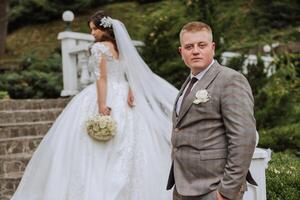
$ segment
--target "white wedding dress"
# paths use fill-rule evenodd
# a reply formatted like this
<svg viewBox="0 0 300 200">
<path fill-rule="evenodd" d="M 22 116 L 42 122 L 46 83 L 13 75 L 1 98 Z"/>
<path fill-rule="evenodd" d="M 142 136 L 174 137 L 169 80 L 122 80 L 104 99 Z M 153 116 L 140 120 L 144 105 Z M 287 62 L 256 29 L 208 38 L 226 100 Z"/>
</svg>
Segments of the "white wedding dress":
<svg viewBox="0 0 300 200">
<path fill-rule="evenodd" d="M 108 142 L 100 142 L 93 140 L 85 131 L 85 121 L 98 113 L 97 100 L 97 89 L 95 83 L 89 86 L 73 98 L 55 122 L 38 147 L 27 167 L 17 190 L 11 200 L 171 200 L 171 193 L 165 190 L 171 161 L 170 155 L 171 117 L 154 116 L 148 104 L 136 101 L 137 106 L 130 108 L 127 103 L 129 85 L 125 75 L 125 67 L 122 66 L 122 62 L 113 58 L 108 48 L 103 43 L 95 43 L 92 48 L 92 58 L 95 62 L 94 73 L 97 78 L 100 72 L 97 63 L 99 56 L 106 56 L 107 62 L 107 104 L 112 110 L 112 116 L 116 121 L 118 130 L 116 136 Z"/>
</svg>

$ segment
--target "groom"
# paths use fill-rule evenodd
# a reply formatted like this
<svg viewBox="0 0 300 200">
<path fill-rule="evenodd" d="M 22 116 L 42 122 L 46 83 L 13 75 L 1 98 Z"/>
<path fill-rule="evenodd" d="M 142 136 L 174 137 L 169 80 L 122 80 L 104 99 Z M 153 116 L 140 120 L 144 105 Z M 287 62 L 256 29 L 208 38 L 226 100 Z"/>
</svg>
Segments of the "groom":
<svg viewBox="0 0 300 200">
<path fill-rule="evenodd" d="M 173 200 L 241 200 L 246 189 L 246 180 L 250 183 L 256 185 L 248 170 L 255 147 L 256 133 L 256 129 L 255 120 L 253 114 L 253 98 L 250 86 L 245 77 L 236 71 L 226 67 L 222 66 L 213 58 L 215 53 L 215 44 L 213 40 L 211 28 L 207 24 L 200 22 L 190 22 L 183 27 L 180 33 L 180 44 L 179 51 L 184 62 L 190 68 L 191 73 L 183 85 L 176 100 L 173 116 L 172 148 L 172 157 L 173 163 L 170 172 L 167 188 L 169 191 L 175 184 L 173 195 Z"/>
</svg>

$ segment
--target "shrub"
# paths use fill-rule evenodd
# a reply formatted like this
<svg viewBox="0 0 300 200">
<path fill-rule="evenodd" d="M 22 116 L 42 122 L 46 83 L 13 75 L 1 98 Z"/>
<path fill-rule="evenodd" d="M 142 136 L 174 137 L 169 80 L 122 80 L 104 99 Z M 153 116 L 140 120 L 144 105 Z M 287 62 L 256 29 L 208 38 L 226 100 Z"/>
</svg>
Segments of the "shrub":
<svg viewBox="0 0 300 200">
<path fill-rule="evenodd" d="M 295 0 L 276 0 L 270 1 L 258 0 L 253 2 L 252 8 L 250 14 L 254 21 L 254 23 L 258 25 L 257 27 L 261 29 L 262 32 L 268 30 L 270 30 L 270 28 L 283 29 L 288 26 L 295 25 L 299 25 L 299 19 L 300 5 L 299 1 Z"/>
<path fill-rule="evenodd" d="M 10 97 L 15 99 L 38 98 L 54 98 L 59 97 L 61 89 L 62 89 L 61 85 L 61 81 L 62 77 L 55 73 L 48 73 L 37 71 L 26 71 L 19 73 L 13 73 L 7 74 L 6 78 L 7 84 L 6 89 L 8 92 Z"/>
<path fill-rule="evenodd" d="M 179 41 L 179 32 L 181 28 L 187 21 L 185 13 L 186 11 L 183 3 L 177 1 L 173 2 L 164 2 L 161 8 L 153 12 L 148 18 L 147 23 L 151 24 L 145 39 L 145 46 L 142 51 L 143 56 L 145 60 L 149 65 L 154 72 L 163 77 L 177 87 L 179 87 L 185 79 L 189 72 L 183 63 L 178 53 Z"/>
<path fill-rule="evenodd" d="M 300 155 L 300 123 L 295 123 L 293 124 L 289 124 L 285 126 L 281 126 L 270 129 L 262 130 L 259 131 L 260 135 L 259 144 L 259 146 L 266 148 L 270 148 L 275 151 L 283 151 L 288 149 L 295 153 L 296 154 Z"/>
<path fill-rule="evenodd" d="M 283 126 L 299 122 L 300 114 L 299 102 L 300 100 L 300 80 L 297 76 L 296 69 L 294 63 L 290 62 L 289 55 L 282 55 L 276 59 L 274 63 L 277 69 L 276 73 L 269 77 L 267 83 L 261 87 L 255 95 L 256 105 L 256 114 L 258 128 L 265 129 L 273 128 L 277 126 Z"/>
<path fill-rule="evenodd" d="M 33 54 L 27 56 L 22 63 L 23 70 L 18 71 L 14 72 L 7 72 L 4 74 L 0 75 L 0 90 L 7 91 L 10 97 L 15 99 L 34 98 L 55 98 L 60 96 L 60 92 L 62 88 L 61 57 L 59 53 L 53 53 L 48 59 L 44 60 L 39 59 Z"/>
<path fill-rule="evenodd" d="M 300 196 L 300 158 L 288 153 L 273 153 L 272 158 L 269 163 L 269 166 L 266 171 L 267 196 L 267 200 L 298 200 Z"/>
<path fill-rule="evenodd" d="M 6 91 L 0 91 L 0 100 L 3 99 L 8 99 L 9 97 L 8 92 Z"/>
</svg>

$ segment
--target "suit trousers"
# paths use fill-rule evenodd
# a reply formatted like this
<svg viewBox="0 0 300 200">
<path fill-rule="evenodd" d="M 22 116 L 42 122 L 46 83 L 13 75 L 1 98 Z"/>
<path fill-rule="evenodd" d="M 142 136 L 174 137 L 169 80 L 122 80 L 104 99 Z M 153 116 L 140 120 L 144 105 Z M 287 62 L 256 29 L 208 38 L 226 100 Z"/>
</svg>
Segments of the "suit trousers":
<svg viewBox="0 0 300 200">
<path fill-rule="evenodd" d="M 197 196 L 185 196 L 181 195 L 177 192 L 176 187 L 174 187 L 173 194 L 173 200 L 217 200 L 217 190 L 215 190 L 209 193 L 203 195 Z M 237 200 L 241 200 L 243 199 L 243 195 L 239 196 L 241 197 L 234 199 Z"/>
</svg>

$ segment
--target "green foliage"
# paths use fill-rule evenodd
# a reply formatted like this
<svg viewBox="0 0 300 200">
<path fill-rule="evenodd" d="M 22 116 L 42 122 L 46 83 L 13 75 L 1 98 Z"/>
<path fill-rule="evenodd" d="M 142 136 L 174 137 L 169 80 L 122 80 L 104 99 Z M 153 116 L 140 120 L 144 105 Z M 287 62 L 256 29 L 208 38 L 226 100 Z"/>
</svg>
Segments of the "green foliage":
<svg viewBox="0 0 300 200">
<path fill-rule="evenodd" d="M 260 130 L 259 134 L 260 134 L 259 146 L 262 147 L 266 148 L 270 148 L 275 151 L 284 151 L 288 149 L 292 151 L 294 153 L 298 155 L 300 155 L 300 123 L 292 123 L 294 124 L 290 124 L 273 128 L 272 129 Z"/>
<path fill-rule="evenodd" d="M 142 52 L 143 56 L 154 72 L 165 78 L 170 82 L 176 86 L 179 87 L 184 80 L 188 73 L 187 69 L 182 62 L 180 56 L 178 52 L 179 42 L 179 33 L 181 28 L 187 20 L 185 13 L 186 11 L 183 3 L 177 1 L 173 2 L 164 2 L 161 7 L 161 8 L 152 13 L 148 18 L 147 22 L 151 25 L 145 39 L 145 46 Z"/>
<path fill-rule="evenodd" d="M 260 140 L 259 145 L 261 146 L 270 148 L 276 151 L 292 150 L 296 154 L 300 154 L 299 150 L 300 148 L 300 126 L 299 122 L 300 116 L 300 78 L 295 66 L 299 66 L 298 57 L 292 54 L 293 55 L 282 55 L 277 58 L 274 64 L 276 65 L 277 70 L 275 74 L 268 78 L 267 83 L 260 88 L 255 96 L 256 102 L 255 112 L 256 112 L 257 125 L 260 133 Z"/>
<path fill-rule="evenodd" d="M 28 70 L 34 70 L 41 71 L 47 73 L 60 73 L 61 71 L 61 55 L 57 52 L 55 52 L 49 56 L 48 59 L 44 60 L 40 60 L 37 56 L 38 55 L 33 54 L 32 56 L 28 57 L 25 58 L 23 63 L 21 64 Z"/>
<path fill-rule="evenodd" d="M 24 70 L 15 72 L 7 72 L 0 76 L 0 90 L 7 91 L 10 97 L 14 99 L 35 98 L 55 98 L 60 96 L 60 92 L 62 89 L 62 83 L 61 62 L 61 57 L 58 53 L 54 53 L 46 60 L 40 60 L 34 55 L 29 56 L 25 58 L 22 64 Z"/>
<path fill-rule="evenodd" d="M 0 100 L 3 99 L 8 99 L 9 97 L 8 92 L 6 91 L 0 91 Z"/>
<path fill-rule="evenodd" d="M 287 125 L 298 122 L 300 118 L 299 102 L 300 100 L 300 80 L 297 74 L 295 66 L 289 58 L 289 55 L 281 55 L 276 59 L 275 63 L 274 63 L 277 69 L 275 74 L 268 78 L 268 82 L 264 85 L 263 84 L 259 92 L 255 95 L 256 103 L 256 114 L 257 124 L 259 128 L 272 128 L 276 126 Z"/>
<path fill-rule="evenodd" d="M 299 157 L 297 157 L 291 154 L 285 153 L 272 153 L 272 159 L 270 160 L 268 169 L 266 171 L 267 196 L 267 199 L 272 200 L 298 200 L 300 196 L 300 161 Z"/>
<path fill-rule="evenodd" d="M 36 71 L 25 71 L 21 73 L 11 73 L 6 76 L 7 85 L 7 89 L 10 97 L 14 99 L 39 98 L 55 98 L 59 96 L 61 88 L 59 84 L 62 77 L 58 76 L 54 73 L 48 73 Z"/>
<path fill-rule="evenodd" d="M 288 62 L 293 63 L 294 66 L 297 74 L 296 74 L 299 79 L 300 77 L 300 54 L 295 53 L 293 54 L 289 54 L 289 57 L 287 58 L 288 60 Z"/>
<path fill-rule="evenodd" d="M 190 21 L 201 20 L 211 25 L 215 18 L 215 12 L 214 8 L 216 1 L 188 1 L 179 0 L 171 2 L 167 1 L 158 9 L 147 17 L 147 23 L 151 24 L 145 38 L 145 46 L 142 53 L 146 61 L 150 66 L 154 72 L 165 78 L 174 85 L 179 88 L 187 76 L 189 71 L 182 61 L 178 52 L 178 47 L 180 46 L 179 39 L 179 33 L 184 24 Z M 214 31 L 214 36 L 216 41 L 219 41 L 220 35 L 218 31 Z M 222 50 L 221 47 L 217 49 L 217 55 Z"/>
<path fill-rule="evenodd" d="M 148 3 L 160 1 L 162 0 L 138 0 L 139 3 Z"/>
<path fill-rule="evenodd" d="M 289 26 L 296 25 L 300 25 L 299 16 L 300 18 L 299 12 L 300 14 L 300 2 L 296 0 L 275 0 L 271 1 L 261 0 L 255 0 L 257 1 L 253 1 L 253 6 L 250 12 L 250 14 L 255 23 L 262 33 L 263 32 L 268 31 L 272 28 L 279 29 L 283 29 Z"/>
<path fill-rule="evenodd" d="M 66 10 L 72 10 L 77 12 L 75 13 L 81 13 L 85 11 L 92 6 L 97 5 L 102 5 L 105 3 L 109 2 L 109 0 L 25 0 L 27 1 L 19 0 L 11 0 L 10 5 L 11 9 L 9 19 L 9 30 L 13 30 L 19 27 L 23 26 L 27 24 L 33 24 L 47 22 L 52 21 L 50 20 L 61 18 L 62 13 Z"/>
</svg>

